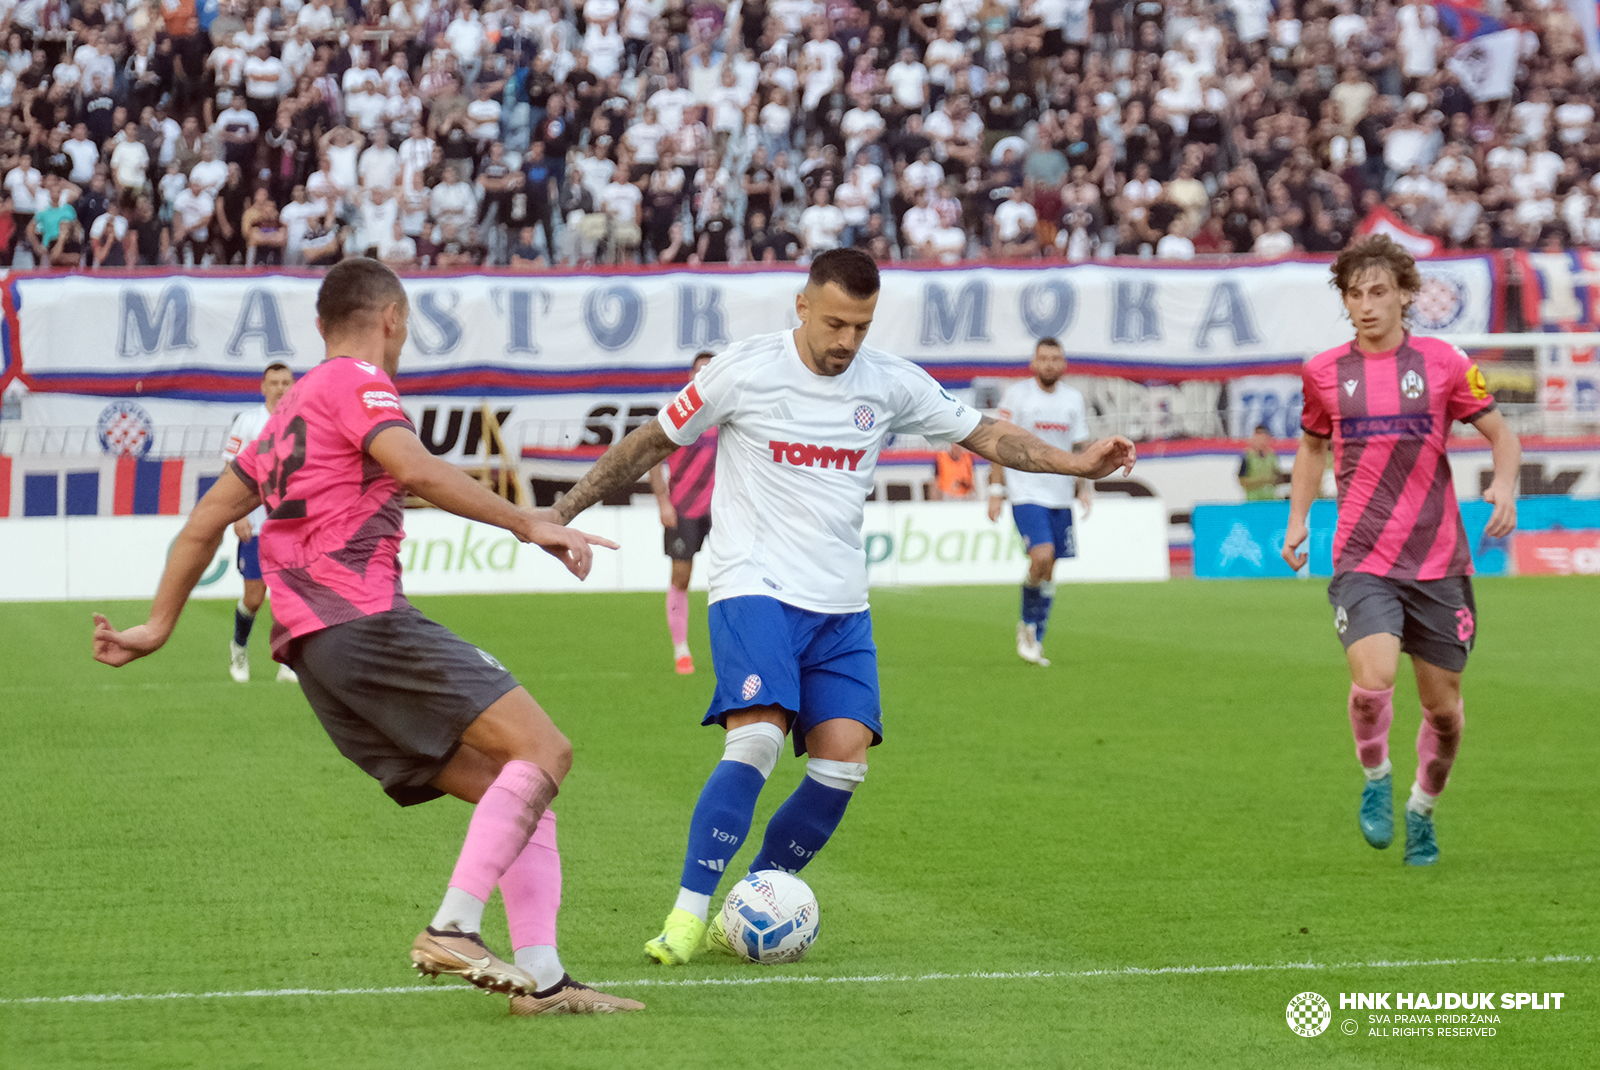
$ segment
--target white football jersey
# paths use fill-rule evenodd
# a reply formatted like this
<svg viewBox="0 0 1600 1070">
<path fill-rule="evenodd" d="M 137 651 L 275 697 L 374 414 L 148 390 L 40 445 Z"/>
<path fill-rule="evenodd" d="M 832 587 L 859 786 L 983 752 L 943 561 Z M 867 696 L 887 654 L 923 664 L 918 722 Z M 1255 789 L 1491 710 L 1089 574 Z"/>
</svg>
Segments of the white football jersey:
<svg viewBox="0 0 1600 1070">
<path fill-rule="evenodd" d="M 998 417 L 1030 432 L 1048 444 L 1069 451 L 1076 444 L 1089 440 L 1085 400 L 1078 390 L 1059 380 L 1051 391 L 1045 391 L 1034 378 L 1015 382 L 1004 392 L 998 412 Z M 1005 475 L 1008 499 L 1014 504 L 1033 504 L 1051 508 L 1063 508 L 1071 505 L 1074 497 L 1075 476 L 1028 472 L 1007 468 Z"/>
<path fill-rule="evenodd" d="M 982 414 L 945 393 L 930 375 L 908 360 L 863 345 L 845 373 L 831 378 L 812 372 L 800 358 L 791 330 L 745 339 L 717 357 L 657 416 L 669 439 L 684 446 L 714 426 L 719 428 L 717 466 L 708 550 L 710 601 L 749 595 L 765 595 L 806 610 L 838 615 L 867 609 L 866 561 L 862 537 L 865 500 L 873 489 L 875 468 L 884 439 L 891 433 L 912 433 L 950 442 L 965 439 L 977 427 Z"/>
<path fill-rule="evenodd" d="M 224 465 L 230 464 L 246 446 L 254 442 L 260 435 L 271 416 L 264 403 L 255 408 L 241 413 L 235 419 L 230 428 L 222 456 Z M 263 505 L 249 514 L 248 519 L 254 531 L 259 532 L 266 517 L 266 509 Z"/>
</svg>

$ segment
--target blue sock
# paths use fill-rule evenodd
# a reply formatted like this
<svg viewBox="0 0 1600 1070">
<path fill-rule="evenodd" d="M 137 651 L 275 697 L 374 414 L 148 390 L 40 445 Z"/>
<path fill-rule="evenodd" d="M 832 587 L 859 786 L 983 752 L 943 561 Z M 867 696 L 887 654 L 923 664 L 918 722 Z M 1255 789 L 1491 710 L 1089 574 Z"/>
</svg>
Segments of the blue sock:
<svg viewBox="0 0 1600 1070">
<path fill-rule="evenodd" d="M 247 646 L 255 618 L 255 614 L 246 614 L 242 601 L 235 606 L 234 643 L 239 646 Z"/>
<path fill-rule="evenodd" d="M 1040 586 L 1037 601 L 1037 609 L 1036 636 L 1041 642 L 1044 637 L 1053 606 L 1054 596 L 1054 582 L 1049 582 Z"/>
<path fill-rule="evenodd" d="M 751 867 L 751 871 L 773 869 L 794 873 L 800 871 L 826 843 L 842 819 L 853 793 L 822 784 L 808 775 L 773 815 L 768 824 L 761 849 Z"/>
<path fill-rule="evenodd" d="M 692 816 L 681 882 L 682 887 L 703 895 L 713 894 L 726 867 L 748 835 L 755 805 L 766 780 L 758 770 L 745 762 L 724 760 L 717 765 L 703 788 Z"/>
<path fill-rule="evenodd" d="M 1022 586 L 1021 619 L 1024 624 L 1038 624 L 1039 618 L 1040 588 L 1036 585 L 1030 584 L 1025 582 Z"/>
</svg>

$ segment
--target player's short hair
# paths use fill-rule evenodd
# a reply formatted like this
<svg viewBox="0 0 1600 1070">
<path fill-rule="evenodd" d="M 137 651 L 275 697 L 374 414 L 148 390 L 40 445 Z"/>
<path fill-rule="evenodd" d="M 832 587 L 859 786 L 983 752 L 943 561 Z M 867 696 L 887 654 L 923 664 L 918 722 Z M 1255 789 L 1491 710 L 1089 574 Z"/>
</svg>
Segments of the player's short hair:
<svg viewBox="0 0 1600 1070">
<path fill-rule="evenodd" d="M 710 360 L 714 359 L 716 355 L 713 351 L 707 350 L 702 350 L 694 355 L 691 363 L 697 363 L 702 360 Z"/>
<path fill-rule="evenodd" d="M 1035 352 L 1044 347 L 1050 347 L 1064 350 L 1064 348 L 1058 339 L 1053 336 L 1044 336 L 1036 341 Z"/>
<path fill-rule="evenodd" d="M 880 289 L 879 271 L 876 263 L 870 255 L 861 250 L 850 248 L 835 248 L 823 252 L 812 261 L 807 286 L 821 287 L 831 282 L 835 283 L 851 297 L 860 300 L 874 296 Z"/>
<path fill-rule="evenodd" d="M 351 320 L 364 314 L 378 313 L 393 303 L 408 308 L 408 299 L 398 276 L 387 265 L 369 257 L 353 257 L 340 262 L 329 269 L 318 292 L 317 311 L 325 335 L 332 335 L 348 325 Z"/>
<path fill-rule="evenodd" d="M 279 370 L 292 372 L 288 365 L 282 362 L 274 362 L 265 367 L 262 378 L 264 378 L 272 373 Z"/>
<path fill-rule="evenodd" d="M 1260 433 L 1264 432 L 1270 435 L 1272 430 L 1265 424 L 1259 424 L 1254 429 L 1254 433 Z"/>
<path fill-rule="evenodd" d="M 1414 294 L 1421 290 L 1422 282 L 1414 257 L 1404 248 L 1387 235 L 1377 234 L 1353 242 L 1338 255 L 1331 268 L 1333 285 L 1344 295 L 1367 269 L 1377 267 L 1389 270 L 1401 290 Z"/>
</svg>

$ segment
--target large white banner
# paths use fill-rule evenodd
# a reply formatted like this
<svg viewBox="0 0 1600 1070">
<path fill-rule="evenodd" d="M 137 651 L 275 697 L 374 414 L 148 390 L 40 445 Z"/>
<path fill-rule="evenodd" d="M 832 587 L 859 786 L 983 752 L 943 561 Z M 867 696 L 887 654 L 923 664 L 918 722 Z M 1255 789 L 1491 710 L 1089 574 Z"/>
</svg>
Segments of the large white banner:
<svg viewBox="0 0 1600 1070">
<path fill-rule="evenodd" d="M 408 510 L 400 555 L 405 591 L 415 594 L 665 590 L 670 569 L 662 548 L 662 530 L 654 504 L 590 509 L 573 525 L 621 543 L 619 551 L 597 550 L 591 575 L 581 583 L 539 548 L 519 543 L 505 531 L 435 510 Z M 26 568 L 0 569 L 0 600 L 148 599 L 155 591 L 171 543 L 184 523 L 178 516 L 19 519 L 0 524 L 0 560 L 29 562 Z M 864 531 L 871 585 L 913 585 L 1018 583 L 1026 570 L 1026 555 L 1007 516 L 991 524 L 982 503 L 914 503 L 869 503 Z M 1079 557 L 1059 563 L 1058 581 L 1160 580 L 1168 576 L 1166 507 L 1158 500 L 1107 500 L 1096 503 L 1092 515 L 1078 527 Z M 243 587 L 232 564 L 237 544 L 229 532 L 194 596 L 237 599 Z"/>
<path fill-rule="evenodd" d="M 1290 260 L 1219 267 L 1147 267 L 1089 263 L 1045 268 L 982 267 L 945 270 L 886 269 L 870 342 L 923 364 L 947 386 L 964 386 L 977 376 L 1020 370 L 1041 335 L 1060 338 L 1077 373 L 1145 379 L 1220 378 L 1295 371 L 1305 357 L 1346 339 L 1350 333 L 1324 261 Z M 487 397 L 596 393 L 671 393 L 696 351 L 795 325 L 794 300 L 806 277 L 798 270 L 559 275 L 486 274 L 408 278 L 411 336 L 402 358 L 400 385 L 405 394 Z M 35 391 L 234 402 L 253 400 L 263 366 L 276 360 L 304 372 L 324 356 L 314 320 L 315 275 L 229 274 L 14 276 L 8 281 L 18 326 L 20 369 Z M 1428 332 L 1490 331 L 1498 296 L 1493 258 L 1471 256 L 1426 261 L 1417 327 Z"/>
</svg>

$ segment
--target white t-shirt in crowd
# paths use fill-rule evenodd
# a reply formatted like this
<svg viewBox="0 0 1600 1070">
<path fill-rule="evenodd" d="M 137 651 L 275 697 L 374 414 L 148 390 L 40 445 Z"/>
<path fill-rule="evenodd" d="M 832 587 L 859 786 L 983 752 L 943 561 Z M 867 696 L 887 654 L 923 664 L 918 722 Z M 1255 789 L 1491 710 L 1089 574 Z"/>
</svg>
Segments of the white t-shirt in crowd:
<svg viewBox="0 0 1600 1070">
<path fill-rule="evenodd" d="M 791 330 L 748 338 L 716 357 L 657 417 L 669 439 L 684 446 L 718 426 L 717 479 L 712 502 L 713 529 L 708 543 L 710 601 L 760 594 L 815 613 L 846 614 L 868 609 L 866 563 L 862 535 L 865 499 L 872 490 L 879 451 L 890 433 L 919 434 L 938 441 L 962 441 L 977 427 L 981 413 L 949 396 L 921 367 L 888 353 L 864 345 L 844 373 L 830 377 L 812 372 L 800 358 Z"/>
<path fill-rule="evenodd" d="M 1048 392 L 1033 377 L 1013 384 L 1003 394 L 997 414 L 999 418 L 1030 432 L 1049 445 L 1065 450 L 1090 439 L 1084 397 L 1078 390 L 1059 380 Z M 1037 473 L 1007 468 L 1005 478 L 1008 499 L 1014 504 L 1032 504 L 1052 508 L 1068 508 L 1073 502 L 1076 477 L 1049 473 Z"/>
</svg>

